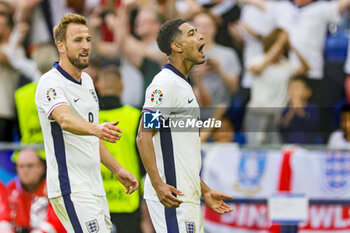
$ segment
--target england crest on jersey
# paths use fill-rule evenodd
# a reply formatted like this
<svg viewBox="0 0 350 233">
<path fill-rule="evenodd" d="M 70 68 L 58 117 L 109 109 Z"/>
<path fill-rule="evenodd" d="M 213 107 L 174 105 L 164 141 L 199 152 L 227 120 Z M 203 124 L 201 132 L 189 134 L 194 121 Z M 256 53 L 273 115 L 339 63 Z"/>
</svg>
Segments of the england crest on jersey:
<svg viewBox="0 0 350 233">
<path fill-rule="evenodd" d="M 96 219 L 86 222 L 86 226 L 87 228 L 89 233 L 95 233 L 99 232 L 99 227 L 98 223 Z"/>
<path fill-rule="evenodd" d="M 193 222 L 185 222 L 186 228 L 186 233 L 195 233 L 196 231 L 195 223 Z"/>
<path fill-rule="evenodd" d="M 350 152 L 327 152 L 325 156 L 323 170 L 323 182 L 328 192 L 329 190 L 332 194 L 339 195 L 343 194 L 345 192 L 350 190 Z"/>
<path fill-rule="evenodd" d="M 238 182 L 233 186 L 236 191 L 248 196 L 253 195 L 257 193 L 262 189 L 260 185 L 263 174 L 265 169 L 266 159 L 266 151 L 258 151 L 242 150 L 241 157 L 238 169 Z"/>
</svg>

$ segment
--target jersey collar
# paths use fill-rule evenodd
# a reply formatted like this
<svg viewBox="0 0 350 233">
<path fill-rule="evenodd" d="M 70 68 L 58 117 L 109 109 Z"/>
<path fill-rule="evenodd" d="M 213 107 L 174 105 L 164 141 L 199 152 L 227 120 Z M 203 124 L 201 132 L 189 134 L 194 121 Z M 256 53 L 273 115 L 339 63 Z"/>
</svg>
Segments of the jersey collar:
<svg viewBox="0 0 350 233">
<path fill-rule="evenodd" d="M 191 85 L 191 82 L 189 78 L 188 79 L 176 68 L 171 64 L 167 63 L 166 65 L 165 63 L 162 67 L 162 69 L 166 68 L 169 69 L 179 76 L 183 79 L 188 83 Z"/>
<path fill-rule="evenodd" d="M 59 62 L 54 62 L 53 64 L 53 68 L 56 68 L 64 77 L 73 82 L 77 84 L 81 85 L 82 82 L 81 81 L 79 82 L 75 79 L 62 68 L 58 63 Z"/>
</svg>

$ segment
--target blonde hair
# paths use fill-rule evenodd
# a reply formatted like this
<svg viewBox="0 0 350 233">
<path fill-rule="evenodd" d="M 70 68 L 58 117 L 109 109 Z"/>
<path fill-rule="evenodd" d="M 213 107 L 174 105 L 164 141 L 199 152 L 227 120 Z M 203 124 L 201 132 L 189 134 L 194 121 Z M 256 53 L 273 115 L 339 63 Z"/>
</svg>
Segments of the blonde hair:
<svg viewBox="0 0 350 233">
<path fill-rule="evenodd" d="M 53 31 L 55 43 L 56 43 L 59 41 L 64 41 L 66 37 L 67 26 L 70 24 L 80 24 L 88 26 L 87 25 L 87 21 L 85 17 L 77 14 L 73 14 L 69 13 L 71 14 L 65 14 L 59 23 L 54 27 Z"/>
</svg>

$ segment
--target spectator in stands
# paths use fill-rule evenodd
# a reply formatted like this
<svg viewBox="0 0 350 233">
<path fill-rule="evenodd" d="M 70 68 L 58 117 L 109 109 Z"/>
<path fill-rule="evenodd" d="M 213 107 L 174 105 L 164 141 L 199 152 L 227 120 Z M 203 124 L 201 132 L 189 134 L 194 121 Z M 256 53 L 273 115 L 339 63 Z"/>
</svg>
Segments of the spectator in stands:
<svg viewBox="0 0 350 233">
<path fill-rule="evenodd" d="M 15 70 L 11 66 L 5 53 L 4 54 L 4 49 L 8 47 L 9 38 L 12 30 L 13 24 L 12 16 L 13 10 L 10 5 L 6 2 L 0 0 L 0 141 L 12 141 L 12 132 L 14 124 L 14 119 L 15 115 L 14 108 L 14 100 L 13 96 L 20 74 Z"/>
<path fill-rule="evenodd" d="M 262 41 L 260 39 L 261 36 L 267 36 L 273 30 L 275 26 L 270 15 L 266 14 L 268 13 L 253 6 L 249 5 L 245 5 L 242 9 L 240 20 L 238 22 L 229 24 L 228 31 L 234 41 L 233 43 L 243 43 L 243 66 L 241 88 L 242 86 L 243 91 L 248 97 L 248 102 L 250 95 L 250 89 L 252 85 L 253 81 L 252 73 L 248 71 L 247 63 L 248 64 L 252 63 L 250 61 L 258 56 L 262 56 L 264 54 Z"/>
<path fill-rule="evenodd" d="M 37 85 L 36 81 L 27 84 L 19 88 L 15 92 L 15 99 L 16 103 L 17 115 L 21 137 L 20 139 L 21 143 L 44 143 L 43 137 L 39 120 L 39 118 L 35 102 L 35 93 Z M 31 57 L 36 64 L 41 74 L 43 74 L 50 70 L 52 67 L 53 62 L 57 61 L 58 57 L 57 50 L 53 44 L 49 43 L 44 43 L 37 46 L 33 52 L 31 53 Z M 41 158 L 45 158 L 45 154 L 44 150 L 37 151 L 39 152 Z"/>
<path fill-rule="evenodd" d="M 340 124 L 341 128 L 332 133 L 328 142 L 328 146 L 332 149 L 340 149 L 349 150 L 350 148 L 350 106 L 349 104 L 342 106 L 340 113 Z"/>
<path fill-rule="evenodd" d="M 16 28 L 13 21 L 13 10 L 9 3 L 0 0 L 0 141 L 12 141 L 12 133 L 14 125 L 15 112 L 14 97 L 14 92 L 17 86 L 21 74 L 32 80 L 36 80 L 40 77 L 40 73 L 37 69 L 36 64 L 31 60 L 26 57 L 25 52 L 21 44 L 24 37 L 25 30 L 21 31 L 18 26 Z"/>
<path fill-rule="evenodd" d="M 347 104 L 348 103 L 350 103 L 350 38 L 348 41 L 348 46 L 347 55 L 344 67 L 344 72 L 346 73 L 346 77 L 344 85 L 345 89 L 345 95 Z"/>
<path fill-rule="evenodd" d="M 298 51 L 290 47 L 287 33 L 279 29 L 275 29 L 269 34 L 262 38 L 263 48 L 265 54 L 269 53 L 273 45 L 277 43 L 281 43 L 283 44 L 277 56 L 269 63 L 260 68 L 259 72 L 253 72 L 254 66 L 261 63 L 265 55 L 254 57 L 247 66 L 253 77 L 253 84 L 251 90 L 251 96 L 245 116 L 244 123 L 245 132 L 247 136 L 247 142 L 250 144 L 257 144 L 280 143 L 278 130 L 278 126 L 280 119 L 282 109 L 287 105 L 287 90 L 289 79 L 297 73 L 302 74 L 308 71 L 309 67 L 306 61 Z M 288 54 L 291 49 L 293 49 L 298 56 L 301 63 L 295 63 L 288 59 Z"/>
<path fill-rule="evenodd" d="M 252 4 L 267 12 L 272 18 L 275 24 L 289 33 L 291 45 L 294 47 L 303 55 L 310 66 L 307 82 L 313 92 L 310 101 L 320 106 L 324 106 L 324 98 L 325 94 L 324 90 L 323 81 L 324 73 L 323 75 L 324 58 L 323 53 L 328 23 L 337 21 L 340 15 L 350 4 L 350 0 L 328 1 L 298 0 L 288 1 L 276 1 L 254 0 L 241 0 L 244 2 Z M 297 58 L 294 54 L 291 58 Z"/>
<path fill-rule="evenodd" d="M 91 28 L 92 42 L 92 48 L 95 53 L 104 60 L 108 60 L 116 64 L 119 63 L 124 85 L 124 90 L 121 99 L 122 103 L 131 105 L 135 107 L 139 107 L 142 105 L 144 97 L 144 82 L 142 74 L 139 70 L 138 67 L 128 60 L 128 57 L 121 52 L 118 47 L 120 43 L 117 35 L 125 33 L 130 34 L 130 31 L 124 32 L 124 30 L 130 30 L 129 26 L 125 25 L 120 29 L 119 26 L 120 16 L 116 18 L 116 11 L 104 10 L 103 8 L 99 8 L 90 15 L 89 22 L 89 27 Z M 114 32 L 114 41 L 104 41 L 102 40 L 100 31 L 105 28 L 106 28 L 110 31 Z M 129 12 L 125 20 L 129 23 Z M 131 2 L 131 4 L 133 9 L 135 3 Z M 121 12 L 125 12 L 122 8 Z M 141 48 L 142 52 L 145 48 Z M 128 7 L 128 4 L 124 7 Z"/>
<path fill-rule="evenodd" d="M 101 67 L 101 63 L 98 56 L 91 56 L 89 62 L 89 66 L 83 70 L 88 74 L 89 74 L 93 81 L 95 88 L 97 89 L 98 81 L 98 77 L 99 71 Z M 99 97 L 99 94 L 97 90 L 96 91 L 96 93 Z"/>
<path fill-rule="evenodd" d="M 214 130 L 213 134 L 213 138 L 214 142 L 221 143 L 229 143 L 234 141 L 235 135 L 234 131 L 234 127 L 229 117 L 228 117 L 224 115 L 222 119 L 221 120 L 221 127 Z"/>
<path fill-rule="evenodd" d="M 213 128 L 201 131 L 201 141 L 204 142 L 210 142 L 227 143 L 232 142 L 240 144 L 244 144 L 246 142 L 245 138 L 243 134 L 239 132 L 237 133 L 235 130 L 234 124 L 233 124 L 230 113 L 230 109 L 227 109 L 225 105 L 221 104 L 216 107 L 213 113 L 212 118 L 214 118 L 221 121 L 221 127 L 219 128 Z"/>
<path fill-rule="evenodd" d="M 241 71 L 239 60 L 235 51 L 231 48 L 220 45 L 215 42 L 215 36 L 217 32 L 217 28 L 215 16 L 206 11 L 203 11 L 194 15 L 192 20 L 194 25 L 197 29 L 204 37 L 205 43 L 204 52 L 206 55 L 206 62 L 200 66 L 194 67 L 192 74 L 195 80 L 202 79 L 203 83 L 210 94 L 211 102 L 211 107 L 214 107 L 221 103 L 228 104 L 230 101 L 232 94 L 236 92 L 239 86 L 239 75 Z M 204 115 L 203 118 L 208 118 L 213 111 L 210 111 Z M 195 86 L 196 92 L 198 92 L 198 88 Z M 200 99 L 199 102 L 203 102 Z"/>
<path fill-rule="evenodd" d="M 14 229 L 11 224 L 10 221 L 10 217 L 8 207 L 7 198 L 7 194 L 6 189 L 3 183 L 0 180 L 0 232 L 5 233 L 14 233 Z"/>
<path fill-rule="evenodd" d="M 119 161 L 121 165 L 133 174 L 140 182 L 141 178 L 139 157 L 135 142 L 139 119 L 141 115 L 140 110 L 127 105 L 122 105 L 120 99 L 123 89 L 123 85 L 119 68 L 115 66 L 111 65 L 103 68 L 99 71 L 98 90 L 100 94 L 99 100 L 100 108 L 99 118 L 100 123 L 109 122 L 117 116 L 120 121 L 118 126 L 123 132 L 123 139 L 117 144 L 105 143 L 108 149 L 115 158 Z M 117 233 L 141 233 L 140 222 L 140 192 L 138 188 L 132 195 L 125 194 L 125 188 L 119 181 L 115 179 L 113 173 L 101 164 L 104 187 L 106 191 L 108 204 L 112 222 L 116 225 Z"/>
<path fill-rule="evenodd" d="M 350 22 L 350 16 L 348 12 L 343 12 L 341 19 L 338 23 L 333 23 L 329 24 L 327 36 L 325 44 L 325 51 L 324 80 L 326 89 L 325 106 L 329 107 L 333 107 L 345 98 L 345 93 L 344 84 L 346 76 L 344 70 L 344 66 L 348 51 L 349 36 Z"/>
<path fill-rule="evenodd" d="M 143 88 L 142 93 L 144 94 L 146 89 L 152 81 L 154 76 L 160 71 L 160 66 L 165 62 L 166 58 L 164 54 L 159 49 L 156 42 L 157 34 L 161 25 L 164 21 L 158 12 L 156 8 L 151 7 L 139 8 L 135 21 L 134 30 L 135 34 L 139 39 L 133 36 L 130 31 L 130 17 L 131 11 L 137 7 L 137 1 L 133 0 L 127 2 L 118 12 L 119 18 L 118 26 L 115 29 L 115 34 L 116 42 L 120 51 L 125 57 L 127 61 L 140 70 L 143 76 Z M 130 83 L 125 83 L 125 85 L 130 85 Z"/>
<path fill-rule="evenodd" d="M 240 83 L 240 87 L 236 95 L 234 95 L 230 103 L 231 117 L 235 123 L 236 133 L 243 134 L 243 119 L 245 114 L 246 106 L 250 99 L 250 93 L 253 82 L 253 75 L 250 71 L 249 73 L 247 65 L 251 63 L 250 61 L 256 57 L 264 55 L 263 46 L 260 37 L 268 35 L 273 30 L 275 26 L 270 16 L 264 11 L 250 5 L 245 5 L 242 9 L 240 19 L 239 21 L 228 24 L 227 29 L 233 41 L 232 43 L 237 44 L 241 47 L 242 55 L 242 63 L 243 67 L 242 74 L 242 78 Z"/>
<path fill-rule="evenodd" d="M 50 232 L 65 232 L 64 228 L 55 215 L 49 202 L 46 191 L 45 166 L 45 161 L 41 160 L 35 150 L 31 149 L 25 149 L 20 152 L 16 164 L 18 176 L 9 182 L 7 186 L 8 202 L 11 223 L 15 229 L 16 233 L 35 232 L 41 233 Z"/>
<path fill-rule="evenodd" d="M 100 3 L 99 1 L 81 0 L 36 0 L 32 1 L 24 0 L 10 0 L 16 10 L 15 19 L 16 23 L 26 23 L 28 27 L 28 38 L 29 47 L 37 46 L 39 44 L 53 42 L 53 34 L 52 29 L 54 25 L 58 24 L 63 15 L 69 13 L 77 13 L 87 15 L 91 12 L 91 10 L 97 7 Z"/>
<path fill-rule="evenodd" d="M 282 137 L 283 143 L 296 144 L 296 143 L 303 144 L 318 144 L 322 142 L 318 133 L 318 126 L 320 117 L 319 113 L 320 111 L 318 106 L 310 103 L 309 100 L 312 93 L 311 88 L 307 85 L 306 77 L 301 75 L 297 75 L 289 80 L 288 93 L 288 99 L 289 97 L 288 106 L 282 111 L 282 117 L 280 125 L 280 132 Z"/>
</svg>

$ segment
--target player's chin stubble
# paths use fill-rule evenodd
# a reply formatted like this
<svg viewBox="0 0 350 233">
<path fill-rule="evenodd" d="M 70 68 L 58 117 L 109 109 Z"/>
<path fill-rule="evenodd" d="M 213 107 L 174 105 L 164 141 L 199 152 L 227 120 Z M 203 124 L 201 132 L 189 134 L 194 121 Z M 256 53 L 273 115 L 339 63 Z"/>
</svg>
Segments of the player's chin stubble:
<svg viewBox="0 0 350 233">
<path fill-rule="evenodd" d="M 89 62 L 88 61 L 85 65 L 85 63 L 81 63 L 79 60 L 79 58 L 75 58 L 71 56 L 67 56 L 72 65 L 81 70 L 82 70 L 88 67 L 89 66 Z"/>
</svg>

